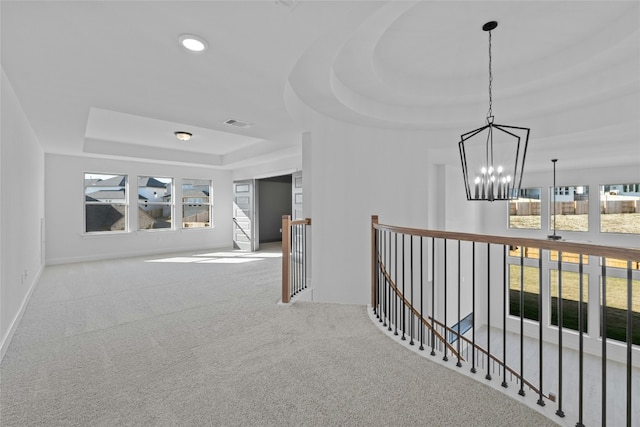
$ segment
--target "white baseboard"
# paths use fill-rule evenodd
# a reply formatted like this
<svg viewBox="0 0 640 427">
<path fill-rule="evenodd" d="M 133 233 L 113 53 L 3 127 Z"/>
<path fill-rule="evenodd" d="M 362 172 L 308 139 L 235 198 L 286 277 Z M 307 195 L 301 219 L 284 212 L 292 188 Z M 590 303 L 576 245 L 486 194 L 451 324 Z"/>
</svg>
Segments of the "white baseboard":
<svg viewBox="0 0 640 427">
<path fill-rule="evenodd" d="M 12 339 L 25 311 L 29 301 L 36 286 L 43 272 L 45 267 L 41 266 L 30 286 L 27 293 L 24 298 L 21 304 L 20 308 L 18 312 L 12 321 L 7 333 L 2 339 L 0 343 L 0 363 L 5 355 Z"/>
</svg>

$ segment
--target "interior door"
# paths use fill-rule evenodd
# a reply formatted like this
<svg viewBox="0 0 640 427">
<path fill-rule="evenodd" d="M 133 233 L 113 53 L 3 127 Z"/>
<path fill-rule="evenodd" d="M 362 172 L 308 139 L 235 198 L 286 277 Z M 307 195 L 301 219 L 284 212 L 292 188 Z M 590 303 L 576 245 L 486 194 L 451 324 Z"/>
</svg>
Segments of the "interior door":
<svg viewBox="0 0 640 427">
<path fill-rule="evenodd" d="M 253 251 L 257 250 L 257 245 L 254 238 L 255 222 L 254 217 L 255 213 L 254 194 L 255 187 L 254 180 L 243 180 L 233 182 L 234 203 L 233 206 L 233 239 L 235 248 L 248 251 Z"/>
</svg>

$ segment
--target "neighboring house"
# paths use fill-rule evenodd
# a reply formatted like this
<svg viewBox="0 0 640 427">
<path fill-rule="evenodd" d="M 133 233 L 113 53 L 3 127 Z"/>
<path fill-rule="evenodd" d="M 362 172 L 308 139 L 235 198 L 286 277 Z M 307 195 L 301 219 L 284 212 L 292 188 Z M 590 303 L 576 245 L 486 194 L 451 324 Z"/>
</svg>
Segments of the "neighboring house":
<svg viewBox="0 0 640 427">
<path fill-rule="evenodd" d="M 208 206 L 209 202 L 209 192 L 207 187 L 207 190 L 190 189 L 183 192 L 182 196 L 183 224 L 194 222 L 197 223 L 208 223 L 210 220 L 210 215 Z M 203 206 L 207 206 L 204 209 Z"/>
<path fill-rule="evenodd" d="M 562 186 L 556 187 L 555 202 L 570 202 L 575 201 L 588 200 L 588 187 L 582 186 Z"/>
<path fill-rule="evenodd" d="M 146 199 L 149 203 L 158 202 L 165 202 L 170 201 L 171 191 L 171 184 L 164 183 L 152 177 L 138 177 L 138 194 Z"/>
<path fill-rule="evenodd" d="M 182 198 L 182 204 L 209 204 L 209 192 L 204 190 L 198 190 L 194 189 L 192 190 L 183 191 Z"/>
<path fill-rule="evenodd" d="M 636 183 L 637 184 L 623 184 L 609 185 L 605 185 L 603 191 L 600 193 L 603 194 L 621 196 L 627 196 L 640 197 L 640 184 Z"/>
<path fill-rule="evenodd" d="M 125 189 L 119 189 L 117 190 L 99 190 L 86 193 L 86 201 L 91 201 L 107 203 L 120 204 L 126 204 Z"/>
</svg>

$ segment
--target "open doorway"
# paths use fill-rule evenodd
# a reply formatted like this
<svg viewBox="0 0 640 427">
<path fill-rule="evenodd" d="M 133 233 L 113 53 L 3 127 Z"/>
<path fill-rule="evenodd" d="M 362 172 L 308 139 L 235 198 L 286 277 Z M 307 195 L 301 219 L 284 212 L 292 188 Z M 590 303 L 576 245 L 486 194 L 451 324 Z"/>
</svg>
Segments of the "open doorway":
<svg viewBox="0 0 640 427">
<path fill-rule="evenodd" d="M 258 241 L 260 244 L 281 241 L 282 231 L 282 215 L 292 215 L 292 175 L 275 176 L 256 180 L 257 210 L 256 220 Z"/>
</svg>

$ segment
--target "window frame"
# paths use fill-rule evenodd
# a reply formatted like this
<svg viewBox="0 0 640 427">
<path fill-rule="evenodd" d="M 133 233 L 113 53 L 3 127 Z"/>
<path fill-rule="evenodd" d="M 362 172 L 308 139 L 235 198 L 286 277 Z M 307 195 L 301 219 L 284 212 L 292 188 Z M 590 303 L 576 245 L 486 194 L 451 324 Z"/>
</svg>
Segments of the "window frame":
<svg viewBox="0 0 640 427">
<path fill-rule="evenodd" d="M 529 216 L 539 216 L 539 227 L 520 227 L 512 226 L 512 217 L 517 217 L 520 215 L 511 215 L 511 207 L 512 203 L 518 203 L 517 200 L 521 198 L 514 200 L 509 200 L 507 206 L 507 230 L 542 230 L 543 226 L 542 203 L 542 195 L 543 187 L 525 187 L 521 188 L 521 193 L 527 190 L 538 190 L 539 195 L 538 202 L 540 204 L 538 208 L 539 214 L 537 215 L 526 215 Z M 527 198 L 530 200 L 535 200 L 537 199 Z M 522 198 L 527 199 L 526 196 Z"/>
<path fill-rule="evenodd" d="M 181 178 L 181 205 L 181 230 L 210 230 L 214 228 L 213 201 L 213 180 L 206 178 Z M 185 226 L 184 213 L 187 205 L 196 206 L 207 206 L 209 214 L 208 225 L 203 226 L 191 227 Z M 190 182 L 189 181 L 194 183 L 191 185 L 197 185 L 197 182 L 208 182 L 208 202 L 204 203 L 186 203 L 184 194 L 186 182 Z"/>
<path fill-rule="evenodd" d="M 130 228 L 129 224 L 130 220 L 129 192 L 130 188 L 129 174 L 123 173 L 89 172 L 85 171 L 82 173 L 83 185 L 83 193 L 82 197 L 83 209 L 82 236 L 105 235 L 125 234 L 129 232 Z M 121 203 L 107 202 L 95 202 L 87 201 L 87 188 L 92 186 L 87 185 L 87 177 L 93 175 L 103 177 L 110 177 L 108 179 L 119 177 L 124 177 L 124 186 L 117 186 L 119 187 L 123 187 L 124 193 L 124 201 Z M 112 206 L 115 205 L 124 206 L 124 228 L 121 230 L 107 230 L 87 231 L 87 206 Z"/>
<path fill-rule="evenodd" d="M 176 229 L 175 222 L 175 183 L 176 179 L 170 176 L 150 175 L 136 175 L 137 183 L 136 195 L 137 203 L 137 231 L 142 232 L 161 232 L 171 231 Z M 146 209 L 142 209 L 143 206 L 148 207 L 148 205 L 167 206 L 169 207 L 169 217 L 171 220 L 171 226 L 162 228 L 141 228 L 140 219 L 140 210 L 147 212 Z M 168 193 L 171 197 L 169 202 L 163 201 L 142 201 L 140 199 L 140 190 L 143 188 L 151 188 L 147 186 L 140 186 L 141 178 L 152 178 L 161 182 L 161 180 L 170 180 L 170 186 L 168 189 Z M 160 196 L 165 198 L 166 195 Z"/>
<path fill-rule="evenodd" d="M 590 184 L 584 185 L 557 185 L 556 187 L 550 186 L 548 188 L 548 207 L 547 212 L 549 221 L 548 222 L 548 231 L 550 232 L 557 231 L 555 232 L 584 233 L 592 231 L 590 227 L 590 211 L 591 197 Z M 554 203 L 554 196 L 564 196 L 571 195 L 571 188 L 575 189 L 573 194 L 576 194 L 576 189 L 581 188 L 586 189 L 587 198 L 586 201 L 586 229 L 573 230 L 562 228 L 555 228 L 554 221 L 554 215 L 553 211 Z M 569 216 L 561 213 L 556 212 L 555 216 Z M 556 199 L 556 203 L 561 203 L 562 201 L 558 202 Z M 576 202 L 575 197 L 574 198 L 573 202 Z M 572 214 L 575 215 L 583 215 L 581 214 Z"/>
<path fill-rule="evenodd" d="M 640 193 L 640 183 L 626 182 L 628 183 L 620 183 L 598 184 L 598 211 L 599 215 L 598 228 L 598 232 L 608 235 L 614 235 L 616 234 L 630 236 L 640 236 L 640 229 L 638 232 L 628 231 L 630 232 L 618 230 L 613 231 L 603 230 L 603 222 L 604 216 L 611 214 L 603 211 L 607 210 L 607 206 L 603 206 L 603 203 L 607 203 L 606 192 L 610 195 L 612 190 L 611 187 L 621 187 L 623 192 L 634 193 Z M 640 214 L 640 194 L 635 202 L 636 206 L 636 212 L 631 214 Z M 625 212 L 621 212 L 620 215 L 625 215 Z M 621 199 L 620 202 L 628 200 Z M 629 187 L 633 187 L 631 192 Z M 617 193 L 614 197 L 618 197 Z"/>
</svg>

